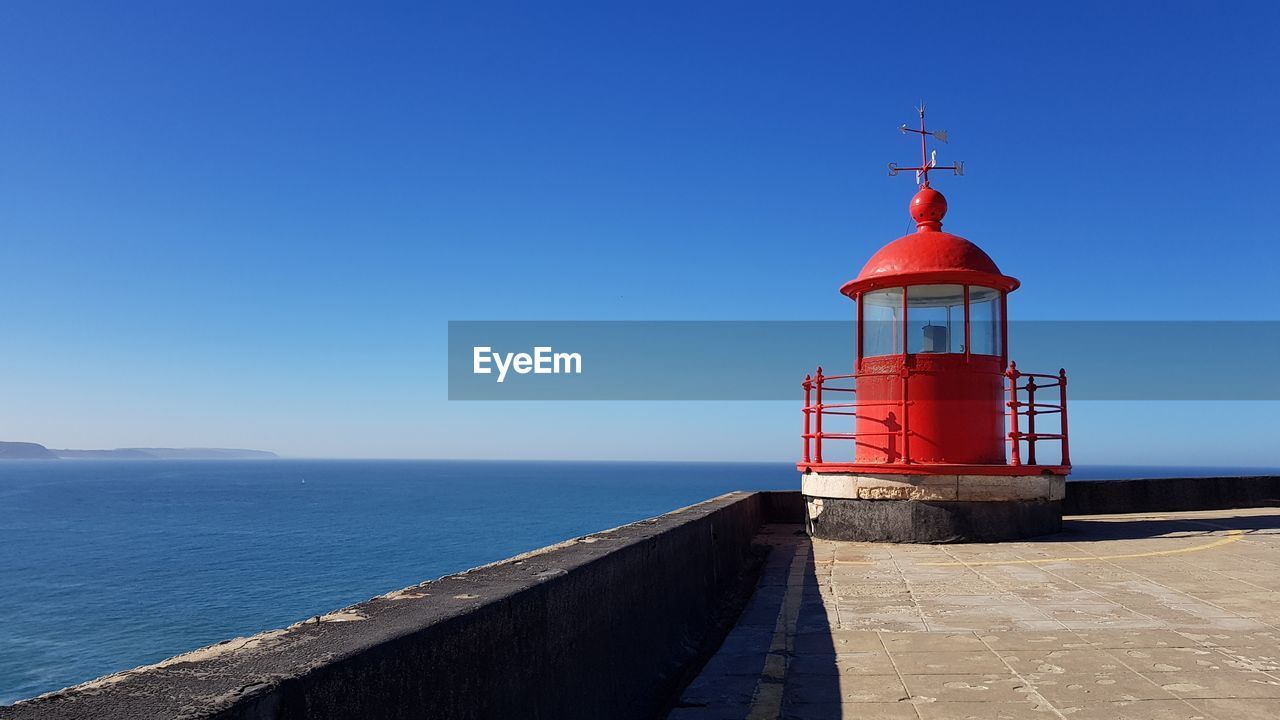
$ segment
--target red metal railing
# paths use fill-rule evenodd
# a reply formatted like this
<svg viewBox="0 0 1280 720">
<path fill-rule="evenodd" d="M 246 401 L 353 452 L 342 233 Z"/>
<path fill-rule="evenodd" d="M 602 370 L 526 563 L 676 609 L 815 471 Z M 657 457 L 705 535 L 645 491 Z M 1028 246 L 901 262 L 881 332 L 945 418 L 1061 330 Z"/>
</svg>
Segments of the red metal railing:
<svg viewBox="0 0 1280 720">
<path fill-rule="evenodd" d="M 860 437 L 899 437 L 899 460 L 893 464 L 911 464 L 910 445 L 910 408 L 913 403 L 908 398 L 908 371 L 882 374 L 901 378 L 900 400 L 877 402 L 858 402 L 855 398 L 849 401 L 827 402 L 827 393 L 855 395 L 855 374 L 824 375 L 820 366 L 814 374 L 806 376 L 802 384 L 804 390 L 803 425 L 803 463 L 824 464 L 824 440 L 852 440 L 856 449 Z M 1060 466 L 1070 466 L 1067 416 L 1066 375 L 1063 369 L 1056 375 L 1020 372 L 1012 361 L 1004 375 L 1008 378 L 1007 399 L 1009 430 L 1006 437 L 1011 444 L 1009 466 L 1037 465 L 1037 442 L 1056 441 L 1060 442 Z M 833 416 L 858 418 L 858 408 L 894 406 L 899 408 L 900 421 L 897 429 L 878 432 L 837 431 L 831 432 L 824 428 L 824 417 Z M 1037 418 L 1046 415 L 1059 415 L 1058 432 L 1040 432 L 1037 428 Z M 1046 402 L 1042 396 L 1037 400 L 1037 393 L 1055 389 L 1058 403 Z M 1022 430 L 1021 421 L 1025 417 L 1027 424 L 1026 431 Z M 1024 442 L 1026 446 L 1026 460 L 1024 464 L 1022 449 Z"/>
<path fill-rule="evenodd" d="M 1061 368 L 1057 375 L 1020 372 L 1014 362 L 1010 362 L 1009 368 L 1005 374 L 1008 379 L 1009 439 L 1011 443 L 1010 465 L 1022 465 L 1021 445 L 1025 442 L 1027 446 L 1027 465 L 1037 465 L 1037 442 L 1047 440 L 1060 442 L 1061 465 L 1070 466 L 1068 431 L 1066 377 L 1065 370 Z M 1059 433 L 1037 432 L 1037 416 L 1059 414 Z M 1056 388 L 1058 403 L 1037 401 L 1036 396 L 1037 391 L 1052 390 Z M 1022 433 L 1019 420 L 1023 415 L 1027 420 L 1027 431 Z M 1019 400 L 1019 392 L 1025 392 L 1026 401 Z M 1021 379 L 1026 379 L 1023 385 L 1018 384 Z"/>
<path fill-rule="evenodd" d="M 807 375 L 802 385 L 805 391 L 803 443 L 803 462 L 824 463 L 823 440 L 853 440 L 856 446 L 860 437 L 899 436 L 903 462 L 909 462 L 909 417 L 907 408 L 911 405 L 906 393 L 906 375 L 897 373 L 882 373 L 877 375 L 900 377 L 902 382 L 900 394 L 902 401 L 862 402 L 857 401 L 832 403 L 824 402 L 824 393 L 831 392 L 854 394 L 857 390 L 851 383 L 857 376 L 852 374 L 842 375 L 824 375 L 820 366 L 814 375 Z M 824 416 L 831 415 L 858 418 L 857 408 L 893 406 L 900 408 L 901 421 L 898 429 L 879 432 L 824 432 Z M 847 386 L 828 386 L 829 381 L 851 381 Z M 872 373 L 863 373 L 863 377 L 869 377 Z"/>
</svg>

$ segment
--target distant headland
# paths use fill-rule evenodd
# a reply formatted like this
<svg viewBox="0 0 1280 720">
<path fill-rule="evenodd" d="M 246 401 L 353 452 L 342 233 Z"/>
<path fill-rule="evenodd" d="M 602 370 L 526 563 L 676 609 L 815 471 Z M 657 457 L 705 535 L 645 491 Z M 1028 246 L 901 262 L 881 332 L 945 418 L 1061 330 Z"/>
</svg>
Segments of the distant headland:
<svg viewBox="0 0 1280 720">
<path fill-rule="evenodd" d="M 234 459 L 276 459 L 278 455 L 270 451 L 230 448 L 122 448 L 95 450 L 73 449 L 51 449 L 37 443 L 0 441 L 0 459 L 119 459 L 172 460 L 176 459 L 205 460 Z"/>
</svg>

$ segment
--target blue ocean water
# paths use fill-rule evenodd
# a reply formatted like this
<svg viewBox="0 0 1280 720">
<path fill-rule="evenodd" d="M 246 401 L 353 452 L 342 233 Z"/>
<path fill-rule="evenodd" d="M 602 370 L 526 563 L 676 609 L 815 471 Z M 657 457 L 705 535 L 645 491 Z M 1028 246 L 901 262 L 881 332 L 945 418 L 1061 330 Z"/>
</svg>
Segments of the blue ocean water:
<svg viewBox="0 0 1280 720">
<path fill-rule="evenodd" d="M 799 483 L 792 464 L 426 461 L 183 461 L 0 461 L 0 705 L 236 636 L 280 627 L 372 596 L 580 535 L 649 517 L 735 489 L 792 489 Z M 1238 468 L 1077 467 L 1077 479 L 1249 473 Z"/>
</svg>

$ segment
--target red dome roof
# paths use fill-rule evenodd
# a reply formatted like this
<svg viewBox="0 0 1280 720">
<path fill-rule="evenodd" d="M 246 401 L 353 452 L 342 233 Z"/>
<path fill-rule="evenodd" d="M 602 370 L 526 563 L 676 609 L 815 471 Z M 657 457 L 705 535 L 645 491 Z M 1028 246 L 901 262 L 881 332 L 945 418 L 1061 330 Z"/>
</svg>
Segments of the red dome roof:
<svg viewBox="0 0 1280 720">
<path fill-rule="evenodd" d="M 918 225 L 918 231 L 891 242 L 873 255 L 856 278 L 843 285 L 841 292 L 848 295 L 878 288 L 927 283 L 948 283 L 980 285 L 1010 291 L 1019 286 L 1017 279 L 1003 275 L 994 261 L 977 245 L 963 238 L 940 230 L 942 218 L 946 211 L 946 202 L 941 193 L 926 187 L 917 193 L 911 203 L 911 212 Z"/>
<path fill-rule="evenodd" d="M 864 266 L 857 279 L 861 280 L 885 274 L 898 275 L 913 273 L 960 270 L 973 271 L 999 275 L 1000 270 L 993 260 L 978 246 L 967 239 L 942 231 L 925 231 L 911 234 L 890 243 L 874 254 Z"/>
</svg>

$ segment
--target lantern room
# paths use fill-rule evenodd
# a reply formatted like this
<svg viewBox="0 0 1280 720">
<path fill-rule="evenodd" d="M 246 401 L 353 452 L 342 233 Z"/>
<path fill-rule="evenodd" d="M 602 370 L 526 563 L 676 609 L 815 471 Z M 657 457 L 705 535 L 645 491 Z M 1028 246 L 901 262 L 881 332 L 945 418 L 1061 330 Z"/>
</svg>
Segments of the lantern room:
<svg viewBox="0 0 1280 720">
<path fill-rule="evenodd" d="M 1007 293 L 1019 286 L 1016 279 L 1003 275 L 989 256 L 969 240 L 940 231 L 947 204 L 941 192 L 924 187 L 914 196 L 909 207 L 919 230 L 887 245 L 871 258 L 858 276 L 840 289 L 857 303 L 857 353 L 854 370 L 861 398 L 876 398 L 883 404 L 867 405 L 857 417 L 857 463 L 1004 464 L 1003 401 L 1007 326 L 1004 322 Z M 893 434 L 908 418 L 903 401 L 915 395 L 910 434 Z"/>
<path fill-rule="evenodd" d="M 1070 471 L 1065 374 L 1025 373 L 1009 360 L 1008 298 L 1020 281 L 1003 273 L 994 260 L 975 243 L 941 229 L 948 208 L 946 198 L 929 184 L 929 171 L 952 170 L 961 175 L 962 164 L 940 168 L 926 146 L 928 137 L 945 138 L 943 132 L 926 130 L 923 107 L 919 129 L 900 128 L 921 135 L 921 165 L 910 169 L 890 165 L 890 173 L 915 170 L 920 187 L 908 205 L 916 231 L 884 245 L 839 292 L 856 302 L 856 352 L 850 372 L 827 374 L 821 367 L 804 379 L 803 480 L 803 493 L 810 505 L 811 528 L 832 539 L 887 539 L 878 535 L 899 533 L 907 541 L 933 541 L 938 527 L 953 538 L 997 539 L 1060 526 L 1062 479 Z M 960 504 L 938 511 L 950 518 L 931 530 L 914 529 L 880 500 Z M 1011 528 L 972 527 L 974 515 L 1010 514 Z M 880 518 L 850 530 L 841 513 Z M 911 519 L 920 505 L 902 511 Z"/>
</svg>

